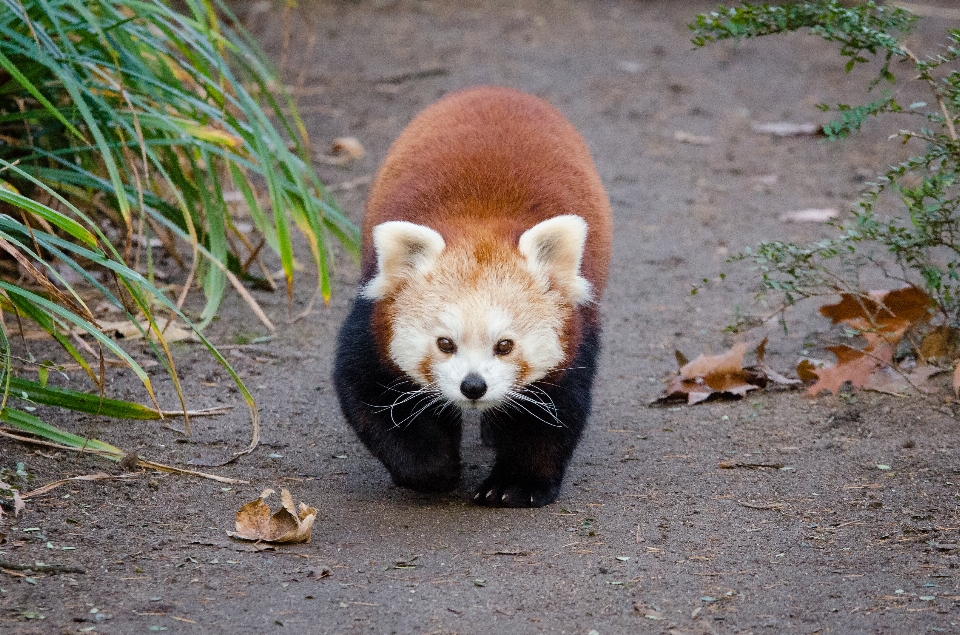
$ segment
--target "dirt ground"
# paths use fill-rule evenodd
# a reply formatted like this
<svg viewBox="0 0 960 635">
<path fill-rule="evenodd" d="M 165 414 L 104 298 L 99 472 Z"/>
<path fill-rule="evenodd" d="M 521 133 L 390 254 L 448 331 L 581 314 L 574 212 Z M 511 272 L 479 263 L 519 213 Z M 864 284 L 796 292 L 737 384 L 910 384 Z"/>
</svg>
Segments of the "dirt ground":
<svg viewBox="0 0 960 635">
<path fill-rule="evenodd" d="M 235 633 L 266 632 L 414 634 L 556 633 L 960 633 L 960 426 L 946 386 L 938 396 L 905 399 L 870 392 L 806 399 L 797 391 L 769 391 L 744 400 L 678 408 L 646 407 L 675 366 L 675 348 L 692 357 L 734 341 L 722 328 L 750 306 L 754 283 L 725 258 L 762 239 L 809 240 L 827 233 L 820 225 L 785 224 L 778 217 L 787 210 L 849 206 L 868 177 L 898 153 L 879 125 L 847 144 L 828 144 L 815 137 L 776 138 L 752 131 L 750 122 L 826 122 L 816 102 L 858 102 L 868 74 L 845 77 L 833 47 L 803 35 L 692 50 L 686 25 L 708 2 L 553 2 L 330 1 L 303 1 L 292 15 L 285 66 L 317 148 L 344 134 L 360 138 L 368 156 L 347 167 L 317 166 L 348 214 L 359 222 L 368 181 L 392 140 L 416 112 L 452 89 L 487 83 L 518 87 L 550 100 L 586 137 L 611 198 L 615 217 L 614 265 L 603 304 L 605 334 L 592 419 L 557 503 L 535 510 L 480 508 L 466 494 L 486 473 L 491 457 L 479 443 L 477 426 L 467 427 L 464 484 L 450 495 L 427 496 L 399 490 L 350 432 L 339 411 L 330 380 L 335 335 L 352 299 L 357 268 L 347 257 L 339 259 L 334 300 L 298 322 L 288 324 L 284 293 L 256 295 L 280 327 L 276 339 L 255 346 L 234 346 L 266 333 L 240 300 L 231 299 L 210 332 L 256 394 L 265 426 L 260 449 L 214 472 L 250 482 L 234 486 L 186 476 L 143 473 L 130 479 L 66 485 L 30 502 L 20 519 L 0 521 L 0 561 L 30 566 L 38 562 L 78 568 L 66 573 L 0 573 L 0 633 Z M 229 416 L 195 421 L 190 439 L 150 423 L 53 416 L 56 423 L 170 464 L 224 458 L 248 441 L 248 416 L 230 382 L 194 345 L 176 348 L 190 407 L 236 404 Z M 320 510 L 311 543 L 262 551 L 227 538 L 237 508 L 266 488 L 285 488 Z M 23 462 L 32 486 L 66 476 L 121 470 L 112 463 L 0 440 L 0 468 Z M 791 314 L 789 337 L 770 326 L 772 364 L 788 372 L 807 342 L 818 352 L 827 324 L 808 308 Z M 246 2 L 238 5 L 252 31 L 279 61 L 285 35 L 281 13 Z M 957 21 L 927 19 L 913 42 L 921 51 Z M 130 376 L 113 373 L 115 395 L 143 398 Z M 690 285 L 723 271 L 732 276 L 693 297 Z M 721 461 L 782 465 L 782 469 L 719 469 Z M 297 290 L 295 311 L 304 308 L 312 290 L 306 279 Z M 175 406 L 170 383 L 155 374 L 165 405 Z M 703 145 L 679 142 L 677 131 L 712 139 Z"/>
</svg>

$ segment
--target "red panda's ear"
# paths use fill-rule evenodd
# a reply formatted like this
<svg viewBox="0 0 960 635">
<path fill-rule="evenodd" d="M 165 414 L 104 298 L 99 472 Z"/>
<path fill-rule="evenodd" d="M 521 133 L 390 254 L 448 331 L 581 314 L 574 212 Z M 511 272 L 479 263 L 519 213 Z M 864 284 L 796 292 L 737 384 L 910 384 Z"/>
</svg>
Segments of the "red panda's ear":
<svg viewBox="0 0 960 635">
<path fill-rule="evenodd" d="M 544 276 L 565 293 L 571 303 L 576 305 L 589 302 L 592 298 L 590 283 L 580 275 L 580 267 L 583 256 L 588 228 L 585 220 L 577 215 L 562 215 L 543 221 L 522 234 L 519 240 L 518 249 L 525 258 L 529 269 L 537 276 Z"/>
<path fill-rule="evenodd" d="M 377 274 L 365 286 L 361 292 L 364 297 L 373 300 L 381 299 L 391 294 L 406 279 L 413 275 L 424 273 L 429 270 L 445 247 L 445 242 L 439 233 L 428 227 L 404 221 L 389 221 L 373 227 L 373 239 L 377 260 Z"/>
</svg>

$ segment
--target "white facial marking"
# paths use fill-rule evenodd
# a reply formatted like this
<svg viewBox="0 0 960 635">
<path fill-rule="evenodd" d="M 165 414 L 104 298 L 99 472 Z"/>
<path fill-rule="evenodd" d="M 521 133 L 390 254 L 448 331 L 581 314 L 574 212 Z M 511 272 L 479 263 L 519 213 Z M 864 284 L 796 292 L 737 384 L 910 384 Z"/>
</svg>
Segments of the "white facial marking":
<svg viewBox="0 0 960 635">
<path fill-rule="evenodd" d="M 589 283 L 578 275 L 587 224 L 580 217 L 569 216 L 549 220 L 524 233 L 518 249 L 497 243 L 440 248 L 425 267 L 408 267 L 399 285 L 390 292 L 391 339 L 389 345 L 390 356 L 400 369 L 420 384 L 436 390 L 450 402 L 464 408 L 489 409 L 514 398 L 519 388 L 543 378 L 564 360 L 561 333 L 574 305 L 589 300 Z M 486 390 L 476 400 L 466 397 L 460 387 L 470 373 L 481 376 Z M 457 347 L 451 352 L 441 350 L 437 343 L 440 338 L 447 338 Z M 512 342 L 506 354 L 497 354 L 496 345 L 504 339 Z M 375 291 L 372 280 L 368 297 Z"/>
</svg>

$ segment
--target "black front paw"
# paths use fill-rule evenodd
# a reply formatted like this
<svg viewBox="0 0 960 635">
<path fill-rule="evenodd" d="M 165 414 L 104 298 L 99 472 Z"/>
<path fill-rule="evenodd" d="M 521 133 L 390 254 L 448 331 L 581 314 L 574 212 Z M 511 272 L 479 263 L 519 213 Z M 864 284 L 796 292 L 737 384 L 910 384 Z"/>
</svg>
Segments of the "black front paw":
<svg viewBox="0 0 960 635">
<path fill-rule="evenodd" d="M 452 462 L 431 465 L 427 464 L 414 465 L 400 469 L 394 468 L 390 470 L 393 481 L 396 485 L 419 492 L 447 492 L 456 488 L 460 481 L 460 462 Z"/>
<path fill-rule="evenodd" d="M 540 507 L 554 502 L 560 492 L 560 483 L 553 482 L 545 479 L 509 477 L 499 477 L 491 474 L 476 492 L 473 498 L 474 502 L 480 505 L 495 507 L 512 507 L 516 508 L 533 507 Z"/>
</svg>

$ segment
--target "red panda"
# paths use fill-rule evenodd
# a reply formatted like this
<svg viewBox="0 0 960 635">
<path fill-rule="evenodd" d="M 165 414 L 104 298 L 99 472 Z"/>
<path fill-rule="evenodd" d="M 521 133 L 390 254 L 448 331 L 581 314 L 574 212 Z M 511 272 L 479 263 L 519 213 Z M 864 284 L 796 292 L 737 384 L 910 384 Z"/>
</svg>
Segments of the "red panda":
<svg viewBox="0 0 960 635">
<path fill-rule="evenodd" d="M 460 483 L 461 410 L 481 409 L 481 433 L 497 454 L 493 469 L 472 496 L 477 503 L 490 506 L 535 507 L 553 503 L 588 416 L 600 336 L 598 304 L 607 279 L 612 229 L 609 202 L 583 139 L 558 111 L 537 97 L 507 88 L 479 87 L 450 94 L 419 114 L 392 145 L 371 186 L 363 223 L 361 277 L 357 299 L 339 334 L 333 377 L 343 413 L 362 441 L 385 466 L 397 485 L 420 491 L 449 491 Z"/>
</svg>

